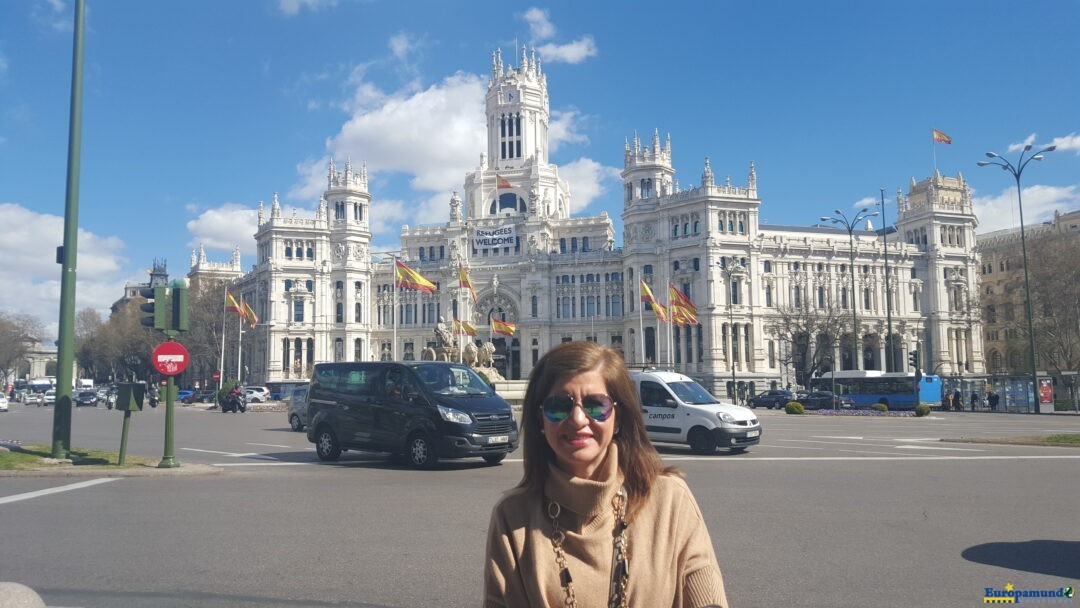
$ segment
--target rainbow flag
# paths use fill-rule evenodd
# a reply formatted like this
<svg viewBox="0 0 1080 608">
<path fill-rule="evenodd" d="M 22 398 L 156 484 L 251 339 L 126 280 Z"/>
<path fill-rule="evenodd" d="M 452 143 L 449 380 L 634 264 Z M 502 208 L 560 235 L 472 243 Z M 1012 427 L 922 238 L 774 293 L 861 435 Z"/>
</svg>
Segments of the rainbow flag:
<svg viewBox="0 0 1080 608">
<path fill-rule="evenodd" d="M 459 287 L 465 287 L 469 289 L 473 301 L 477 302 L 477 296 L 476 291 L 467 271 L 463 265 L 463 263 L 459 263 L 458 273 Z"/>
<path fill-rule="evenodd" d="M 514 324 L 500 321 L 492 317 L 491 322 L 491 327 L 492 333 L 509 336 L 513 336 L 516 332 L 516 325 Z"/>
<path fill-rule="evenodd" d="M 241 301 L 242 314 L 248 322 L 251 328 L 254 328 L 258 322 L 258 317 L 242 296 Z"/>
<path fill-rule="evenodd" d="M 951 144 L 952 142 L 952 138 L 946 134 L 936 129 L 932 129 L 932 137 L 934 142 L 938 143 Z"/>
<path fill-rule="evenodd" d="M 404 288 L 417 290 L 426 293 L 431 294 L 436 291 L 436 286 L 416 271 L 399 260 L 396 260 L 395 277 L 395 286 Z"/>
<path fill-rule="evenodd" d="M 473 326 L 467 322 L 461 321 L 456 318 L 453 321 L 453 333 L 457 335 L 477 336 L 477 331 L 474 326 Z"/>
</svg>

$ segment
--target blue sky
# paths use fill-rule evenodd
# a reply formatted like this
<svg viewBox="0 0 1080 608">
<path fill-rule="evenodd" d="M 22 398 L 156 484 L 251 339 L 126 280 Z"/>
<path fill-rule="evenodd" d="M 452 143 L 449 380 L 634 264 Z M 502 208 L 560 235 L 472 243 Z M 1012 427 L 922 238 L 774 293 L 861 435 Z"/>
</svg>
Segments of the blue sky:
<svg viewBox="0 0 1080 608">
<path fill-rule="evenodd" d="M 495 48 L 514 66 L 515 45 L 527 44 L 543 58 L 552 106 L 553 160 L 570 183 L 574 215 L 621 214 L 619 173 L 625 138 L 671 134 L 676 175 L 684 188 L 698 183 L 706 155 L 719 179 L 744 185 L 751 159 L 756 163 L 763 222 L 807 225 L 836 208 L 849 209 L 886 193 L 890 203 L 897 189 L 934 172 L 931 128 L 943 130 L 955 143 L 936 147 L 937 168 L 947 176 L 962 172 L 974 191 L 982 232 L 1018 225 L 1013 180 L 1000 170 L 975 166 L 987 149 L 1005 153 L 1026 142 L 1060 148 L 1024 174 L 1025 215 L 1029 222 L 1080 207 L 1080 7 L 1076 0 L 1013 2 L 994 0 L 875 2 L 671 2 L 642 6 L 620 2 L 559 2 L 540 4 L 324 0 L 87 1 L 77 308 L 107 309 L 128 281 L 142 281 L 153 258 L 166 259 L 172 277 L 186 274 L 191 250 L 203 243 L 211 259 L 224 261 L 239 244 L 245 268 L 254 263 L 255 208 L 277 194 L 287 212 L 311 213 L 321 191 L 328 157 L 368 164 L 376 247 L 396 245 L 401 225 L 443 221 L 448 199 L 478 163 L 483 144 L 483 92 Z M 55 334 L 60 285 L 53 250 L 62 242 L 74 0 L 10 0 L 0 3 L 0 259 L 0 310 L 35 314 Z"/>
</svg>

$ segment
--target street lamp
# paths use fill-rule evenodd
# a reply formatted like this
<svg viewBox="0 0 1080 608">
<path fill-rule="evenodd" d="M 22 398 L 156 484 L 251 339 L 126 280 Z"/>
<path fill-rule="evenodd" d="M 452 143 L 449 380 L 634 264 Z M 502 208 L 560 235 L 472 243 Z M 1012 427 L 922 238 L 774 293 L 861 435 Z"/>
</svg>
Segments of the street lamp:
<svg viewBox="0 0 1080 608">
<path fill-rule="evenodd" d="M 1033 402 L 1032 411 L 1037 413 L 1038 385 L 1035 348 L 1035 337 L 1033 323 L 1033 314 L 1031 302 L 1031 293 L 1029 281 L 1028 259 L 1022 207 L 1021 176 L 1026 166 L 1033 160 L 1042 161 L 1044 153 L 1054 151 L 1057 146 L 1051 145 L 1025 159 L 1025 155 L 1032 149 L 1032 144 L 1026 144 L 1021 152 L 1016 165 L 1014 165 L 996 153 L 992 152 L 985 152 L 986 157 L 997 160 L 976 162 L 978 166 L 995 165 L 1010 173 L 1016 181 L 1021 234 L 1027 319 L 1029 339 L 1029 361 L 1031 369 Z"/>
<path fill-rule="evenodd" d="M 846 229 L 849 235 L 850 255 L 850 264 L 849 271 L 851 278 L 851 300 L 853 319 L 853 350 L 852 354 L 854 369 L 859 371 L 860 367 L 859 331 L 857 320 L 857 298 L 855 282 L 855 250 L 853 234 L 859 222 L 878 215 L 878 211 L 870 212 L 867 207 L 858 211 L 852 218 L 848 218 L 846 214 L 839 209 L 834 210 L 833 216 L 821 216 L 821 221 L 829 221 Z"/>
<path fill-rule="evenodd" d="M 744 273 L 745 268 L 741 263 L 737 263 L 733 256 L 729 265 L 723 258 L 718 264 L 719 272 L 724 280 L 725 288 L 728 294 L 729 329 L 732 347 L 728 356 L 731 369 L 733 399 L 737 404 L 738 398 L 735 364 L 735 357 L 738 346 L 738 342 L 734 326 L 734 310 L 736 287 L 732 280 Z"/>
<path fill-rule="evenodd" d="M 885 200 L 884 196 L 885 188 L 880 188 L 881 200 L 882 230 L 882 237 L 885 280 L 885 296 L 887 328 L 887 334 L 886 341 L 887 345 L 885 363 L 886 372 L 891 372 L 896 371 L 895 354 L 892 329 L 891 308 L 890 274 L 889 275 L 887 232 L 887 220 L 885 214 Z"/>
</svg>

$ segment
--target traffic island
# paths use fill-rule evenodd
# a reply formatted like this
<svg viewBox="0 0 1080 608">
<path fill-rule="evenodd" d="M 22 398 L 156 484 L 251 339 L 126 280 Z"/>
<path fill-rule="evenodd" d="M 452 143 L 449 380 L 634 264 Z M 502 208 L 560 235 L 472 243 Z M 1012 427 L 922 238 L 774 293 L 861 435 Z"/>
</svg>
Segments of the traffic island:
<svg viewBox="0 0 1080 608">
<path fill-rule="evenodd" d="M 942 438 L 941 442 L 964 443 L 993 444 L 1056 447 L 1069 447 L 1080 448 L 1080 434 L 1059 434 L 1044 436 L 1024 436 L 1000 438 Z"/>
<path fill-rule="evenodd" d="M 128 456 L 124 465 L 117 464 L 119 456 L 115 453 L 77 448 L 72 449 L 68 459 L 55 459 L 51 457 L 51 447 L 43 444 L 24 444 L 20 441 L 0 440 L 0 477 L 7 476 L 105 476 L 103 477 L 221 474 L 221 468 L 208 465 L 188 464 L 178 468 L 164 469 L 158 468 L 158 459 Z"/>
</svg>

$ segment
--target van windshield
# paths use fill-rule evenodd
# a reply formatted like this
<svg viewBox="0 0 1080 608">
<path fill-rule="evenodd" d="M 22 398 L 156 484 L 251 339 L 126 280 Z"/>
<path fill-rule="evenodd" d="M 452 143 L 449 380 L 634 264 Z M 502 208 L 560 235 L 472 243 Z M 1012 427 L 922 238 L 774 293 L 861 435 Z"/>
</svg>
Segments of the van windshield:
<svg viewBox="0 0 1080 608">
<path fill-rule="evenodd" d="M 493 392 L 490 387 L 475 371 L 464 365 L 458 366 L 423 364 L 412 365 L 414 370 L 430 391 L 437 394 L 451 396 L 478 395 L 489 395 Z"/>
<path fill-rule="evenodd" d="M 719 403 L 716 399 L 701 386 L 697 383 L 693 381 L 685 382 L 671 382 L 667 384 L 680 400 L 688 404 L 706 404 Z"/>
</svg>

